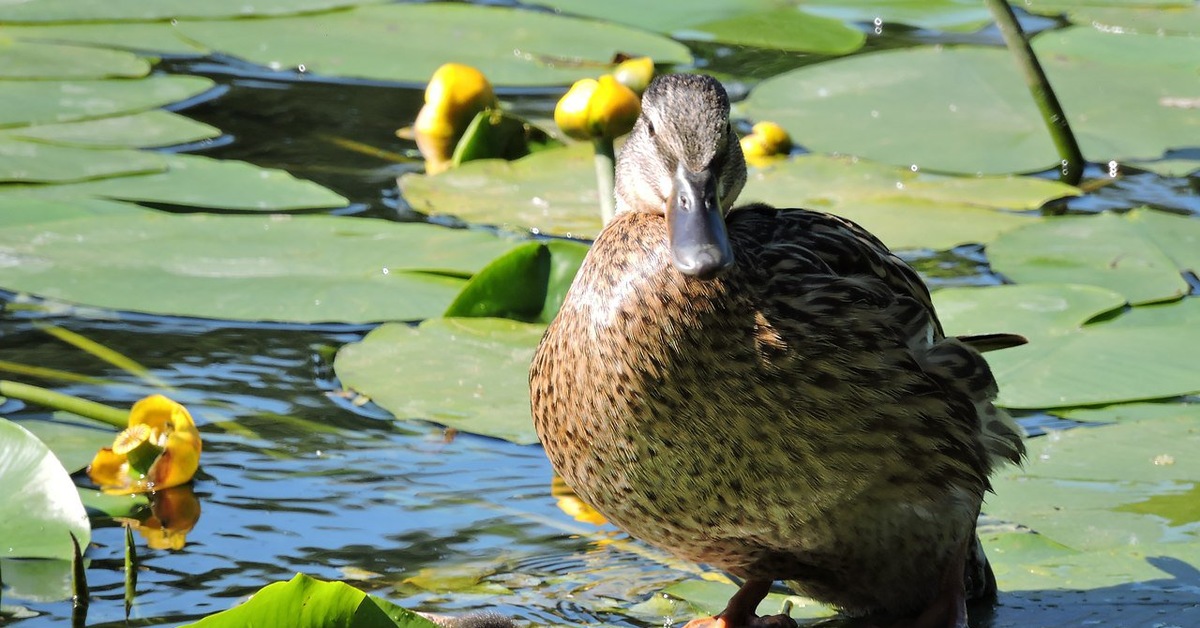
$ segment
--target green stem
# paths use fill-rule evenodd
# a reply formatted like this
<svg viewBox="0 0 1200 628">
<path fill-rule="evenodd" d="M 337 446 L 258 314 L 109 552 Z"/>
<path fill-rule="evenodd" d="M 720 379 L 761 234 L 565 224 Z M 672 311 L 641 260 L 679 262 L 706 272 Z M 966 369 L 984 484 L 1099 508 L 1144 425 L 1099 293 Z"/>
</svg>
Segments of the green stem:
<svg viewBox="0 0 1200 628">
<path fill-rule="evenodd" d="M 127 428 L 129 412 L 99 403 L 35 386 L 7 380 L 0 380 L 0 395 L 55 409 L 69 412 L 97 420 L 121 429 Z"/>
<path fill-rule="evenodd" d="M 615 217 L 615 153 L 613 140 L 609 138 L 595 138 L 593 142 L 595 155 L 594 162 L 601 207 L 602 222 L 605 226 Z"/>
<path fill-rule="evenodd" d="M 1013 54 L 1044 120 L 1052 140 L 1056 147 L 1062 163 L 1060 180 L 1071 185 L 1077 185 L 1082 177 L 1085 162 L 1077 142 L 1059 102 L 1018 22 L 1013 10 L 1006 0 L 987 0 L 988 5 L 1009 50 Z"/>
</svg>

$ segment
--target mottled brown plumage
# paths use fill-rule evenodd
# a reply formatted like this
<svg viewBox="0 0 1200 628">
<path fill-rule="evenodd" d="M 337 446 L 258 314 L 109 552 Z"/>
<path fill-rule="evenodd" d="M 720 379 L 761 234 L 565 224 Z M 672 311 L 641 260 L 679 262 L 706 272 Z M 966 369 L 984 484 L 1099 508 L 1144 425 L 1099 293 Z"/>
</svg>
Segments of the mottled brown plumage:
<svg viewBox="0 0 1200 628">
<path fill-rule="evenodd" d="M 718 620 L 725 626 L 766 625 L 752 613 L 771 581 L 785 580 L 799 592 L 834 605 L 846 612 L 914 626 L 955 626 L 964 621 L 962 599 L 994 586 L 973 530 L 991 470 L 1001 460 L 1018 461 L 1024 450 L 1012 419 L 991 404 L 997 388 L 984 359 L 966 342 L 944 336 L 926 289 L 917 274 L 870 234 L 850 221 L 819 212 L 754 205 L 729 210 L 746 179 L 745 163 L 728 119 L 728 102 L 720 84 L 706 76 L 674 75 L 658 78 L 644 95 L 643 112 L 620 156 L 617 175 L 618 216 L 601 232 L 536 354 L 530 373 L 535 424 L 552 464 L 581 497 L 631 535 L 693 561 L 711 564 L 748 580 Z"/>
</svg>

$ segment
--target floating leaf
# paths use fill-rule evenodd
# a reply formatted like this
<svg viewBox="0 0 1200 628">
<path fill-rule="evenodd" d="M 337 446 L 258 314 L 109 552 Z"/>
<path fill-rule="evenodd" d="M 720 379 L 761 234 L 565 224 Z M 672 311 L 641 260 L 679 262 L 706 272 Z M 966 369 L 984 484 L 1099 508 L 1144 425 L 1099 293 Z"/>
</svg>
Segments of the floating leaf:
<svg viewBox="0 0 1200 628">
<path fill-rule="evenodd" d="M 272 19 L 193 22 L 180 21 L 179 31 L 215 50 L 273 68 L 294 68 L 303 65 L 307 71 L 325 75 L 423 83 L 442 64 L 450 60 L 479 68 L 493 85 L 564 85 L 605 71 L 617 52 L 654 58 L 657 63 L 689 63 L 692 59 L 686 47 L 666 38 L 618 25 L 507 7 L 476 6 L 456 3 L 418 3 L 359 7 L 330 14 Z"/>
<path fill-rule="evenodd" d="M 53 198 L 92 197 L 230 210 L 275 212 L 302 209 L 343 207 L 349 203 L 344 197 L 313 182 L 296 178 L 282 170 L 259 167 L 245 162 L 214 159 L 197 155 L 165 154 L 161 156 L 166 168 L 161 172 L 38 188 L 35 193 Z M 157 153 L 141 153 L 158 157 Z"/>
<path fill-rule="evenodd" d="M 1195 325 L 1200 326 L 1200 298 L 1189 297 L 1177 302 L 1149 305 L 1136 308 L 1103 324 L 1116 327 L 1141 327 L 1171 325 Z"/>
<path fill-rule="evenodd" d="M 150 71 L 150 63 L 128 52 L 72 45 L 20 41 L 7 38 L 7 31 L 0 34 L 0 79 L 84 79 L 117 77 L 130 78 L 145 76 Z"/>
<path fill-rule="evenodd" d="M 48 124 L 17 128 L 0 132 L 0 136 L 43 141 L 48 143 L 92 147 L 118 147 L 143 148 L 167 146 L 198 141 L 218 137 L 221 133 L 219 129 L 177 114 L 162 110 L 152 110 L 130 115 L 56 124 Z"/>
<path fill-rule="evenodd" d="M 165 156 L 154 153 L 133 150 L 117 149 L 106 150 L 61 146 L 0 138 L 0 182 L 47 183 L 80 181 L 126 175 L 159 172 L 167 168 Z"/>
<path fill-rule="evenodd" d="M 427 318 L 441 313 L 464 285 L 463 277 L 475 271 L 512 245 L 487 233 L 367 219 L 326 216 L 265 217 L 255 216 L 170 215 L 157 212 L 131 215 L 103 216 L 0 228 L 0 257 L 14 262 L 0 267 L 0 287 L 86 305 L 161 314 L 243 320 L 362 322 Z"/>
<path fill-rule="evenodd" d="M 884 34 L 897 23 L 920 28 L 956 32 L 976 31 L 992 22 L 992 16 L 985 6 L 973 0 L 890 0 L 884 3 L 877 0 L 837 0 L 832 2 L 817 0 L 801 0 L 803 8 L 810 13 L 850 22 L 877 25 Z"/>
<path fill-rule="evenodd" d="M 45 222 L 98 215 L 144 213 L 150 211 L 137 205 L 99 199 L 87 199 L 55 200 L 13 193 L 0 193 L 0 227 L 21 226 L 39 222 Z"/>
<path fill-rule="evenodd" d="M 83 506 L 68 473 L 50 450 L 37 437 L 16 423 L 0 418 L 0 486 L 4 487 L 0 492 L 0 535 L 6 547 L 5 558 L 44 558 L 69 559 L 72 555 L 71 534 L 75 535 L 84 548 L 90 541 L 91 529 Z"/>
<path fill-rule="evenodd" d="M 1200 33 L 1200 8 L 1193 0 L 1136 0 L 1121 2 L 1114 2 L 1110 0 L 1029 0 L 1021 7 L 1026 11 L 1042 15 L 1055 16 L 1065 14 L 1068 20 L 1074 23 L 1093 27 L 1104 32 L 1156 35 L 1176 35 L 1195 36 Z"/>
<path fill-rule="evenodd" d="M 678 38 L 809 52 L 824 54 L 846 54 L 861 47 L 865 39 L 861 32 L 836 20 L 813 15 L 805 11 L 803 6 L 789 6 L 767 0 L 706 0 L 702 2 L 680 3 L 665 2 L 647 3 L 634 0 L 613 0 L 606 2 L 589 2 L 585 0 L 539 0 L 538 4 L 552 7 L 564 13 L 591 17 L 658 31 Z"/>
<path fill-rule="evenodd" d="M 898 165 L 918 164 L 924 170 L 971 173 L 1035 172 L 1057 165 L 1057 154 L 1010 54 L 1003 50 L 968 47 L 922 47 L 874 53 L 808 66 L 768 79 L 755 88 L 740 110 L 754 119 L 770 119 L 784 126 L 796 142 L 815 152 L 848 153 Z M 1193 100 L 1197 62 L 1189 39 L 1127 34 L 1118 38 L 1084 27 L 1044 33 L 1034 40 L 1035 48 L 1071 122 L 1086 157 L 1093 162 L 1159 157 L 1169 148 L 1186 147 L 1200 119 L 1195 107 L 1172 105 Z M 1115 84 L 1115 89 L 1096 91 L 1096 84 Z"/>
<path fill-rule="evenodd" d="M 391 323 L 376 328 L 360 342 L 344 346 L 337 354 L 334 365 L 338 376 L 344 385 L 364 394 L 400 419 L 421 419 L 453 427 L 462 431 L 505 439 L 518 444 L 531 444 L 537 442 L 530 414 L 528 390 L 528 368 L 545 326 L 495 318 L 430 319 L 417 327 Z"/>
<path fill-rule="evenodd" d="M 1038 219 L 1032 216 L 996 211 L 987 208 L 1027 209 L 1039 206 L 1048 200 L 1078 193 L 1075 188 L 1038 179 L 1002 177 L 967 179 L 927 175 L 876 163 L 808 154 L 751 173 L 740 202 L 763 201 L 786 207 L 805 207 L 839 214 L 861 223 L 893 247 L 943 249 L 967 242 L 987 242 L 999 234 Z M 536 229 L 540 232 L 578 237 L 594 237 L 600 227 L 598 203 L 590 145 L 576 144 L 560 149 L 545 150 L 515 161 L 481 160 L 437 175 L 405 174 L 399 181 L 403 195 L 416 210 L 436 214 L 450 213 L 470 222 Z"/>
<path fill-rule="evenodd" d="M 1123 294 L 1133 305 L 1175 299 L 1189 292 L 1189 287 L 1180 270 L 1200 270 L 1200 221 L 1141 208 L 1121 216 L 1110 214 L 1054 217 L 1005 234 L 988 246 L 987 253 L 994 270 L 1019 283 L 1041 282 L 1086 283 L 1111 289 Z"/>
<path fill-rule="evenodd" d="M 212 628 L 254 626 L 287 626 L 291 628 L 323 628 L 331 626 L 342 626 L 349 628 L 437 628 L 436 624 L 416 614 L 375 596 L 369 595 L 342 582 L 323 582 L 299 573 L 290 581 L 270 584 L 258 591 L 246 603 L 187 625 L 199 628 Z"/>
<path fill-rule="evenodd" d="M 701 579 L 689 579 L 671 585 L 662 590 L 662 594 L 685 602 L 692 612 L 684 614 L 705 615 L 714 615 L 722 611 L 739 587 L 729 582 Z M 785 601 L 789 600 L 793 602 L 791 617 L 796 618 L 822 618 L 835 614 L 833 610 L 816 602 L 795 596 L 788 596 L 777 593 L 770 593 L 759 604 L 756 612 L 760 615 L 773 615 L 781 613 Z"/>
<path fill-rule="evenodd" d="M 134 50 L 164 54 L 187 55 L 196 55 L 208 52 L 201 46 L 178 35 L 175 27 L 168 22 L 119 22 L 61 23 L 48 25 L 30 24 L 20 24 L 9 22 L 3 24 L 3 34 L 16 39 L 31 41 L 44 41 L 70 43 L 128 50 Z M 75 2 L 71 5 L 78 8 L 104 6 L 100 4 Z M 140 3 L 144 7 L 148 8 L 160 5 Z"/>
<path fill-rule="evenodd" d="M 1022 284 L 987 287 L 945 288 L 933 293 L 934 305 L 948 335 L 982 334 L 1003 332 L 1021 334 L 1035 342 L 1041 338 L 1077 331 L 1082 325 L 1095 317 L 1122 307 L 1126 304 L 1125 298 L 1118 293 L 1099 287 L 1075 284 Z"/>
<path fill-rule="evenodd" d="M 63 412 L 55 413 L 55 420 L 23 420 L 17 422 L 49 447 L 60 462 L 69 473 L 80 471 L 86 467 L 100 448 L 111 445 L 115 432 L 110 426 L 75 415 Z"/>
<path fill-rule="evenodd" d="M 155 108 L 195 96 L 211 88 L 215 84 L 207 78 L 187 76 L 169 76 L 161 75 L 138 80 L 4 81 L 4 107 L 0 109 L 0 127 L 67 121 L 137 112 Z"/>
<path fill-rule="evenodd" d="M 112 21 L 117 20 L 140 21 L 162 21 L 179 18 L 209 18 L 261 17 L 316 12 L 387 0 L 258 0 L 252 5 L 248 5 L 242 0 L 209 0 L 199 3 L 189 0 L 156 0 L 150 3 L 139 0 L 105 0 L 101 2 L 82 2 L 78 0 L 30 0 L 16 3 L 0 3 L 0 21 L 20 22 Z"/>
<path fill-rule="evenodd" d="M 1054 411 L 1054 414 L 1078 421 L 1105 423 L 1123 421 L 1135 421 L 1185 417 L 1200 423 L 1200 404 L 1194 403 L 1128 403 L 1096 408 L 1074 408 Z"/>
<path fill-rule="evenodd" d="M 524 243 L 498 258 L 474 275 L 443 315 L 448 318 L 457 317 L 485 317 L 508 318 L 531 322 L 549 323 L 557 312 L 588 248 L 585 244 L 566 241 Z"/>
</svg>

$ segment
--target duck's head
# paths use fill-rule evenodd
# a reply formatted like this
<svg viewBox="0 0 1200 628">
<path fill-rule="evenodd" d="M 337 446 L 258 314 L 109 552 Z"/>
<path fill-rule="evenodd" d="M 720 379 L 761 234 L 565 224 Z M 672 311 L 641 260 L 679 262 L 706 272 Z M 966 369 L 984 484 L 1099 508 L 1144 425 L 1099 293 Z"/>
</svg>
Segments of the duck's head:
<svg viewBox="0 0 1200 628">
<path fill-rule="evenodd" d="M 729 122 L 729 100 L 718 80 L 702 75 L 674 74 L 657 77 L 648 87 L 643 96 L 641 113 L 618 158 L 616 169 L 617 212 L 644 212 L 665 215 L 674 266 L 681 273 L 703 279 L 713 278 L 734 264 L 734 258 L 725 226 L 725 217 L 746 181 L 746 165 L 737 137 Z"/>
</svg>

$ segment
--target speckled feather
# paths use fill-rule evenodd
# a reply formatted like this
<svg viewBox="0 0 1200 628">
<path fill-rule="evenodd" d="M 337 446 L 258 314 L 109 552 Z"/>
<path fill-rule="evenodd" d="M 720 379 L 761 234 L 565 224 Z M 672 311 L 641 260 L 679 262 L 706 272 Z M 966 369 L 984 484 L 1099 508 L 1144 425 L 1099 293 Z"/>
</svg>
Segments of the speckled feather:
<svg viewBox="0 0 1200 628">
<path fill-rule="evenodd" d="M 915 272 L 870 234 L 850 221 L 819 212 L 754 205 L 731 210 L 726 222 L 736 260 L 733 269 L 707 282 L 680 274 L 672 265 L 660 200 L 645 197 L 663 184 L 627 181 L 635 172 L 657 172 L 656 166 L 626 163 L 617 174 L 625 177 L 623 210 L 598 238 L 534 358 L 530 378 L 534 422 L 553 466 L 583 499 L 632 535 L 690 560 L 710 564 L 749 579 L 787 580 L 795 589 L 856 615 L 906 616 L 920 611 L 935 596 L 945 566 L 965 543 L 973 542 L 975 522 L 992 467 L 1000 460 L 1019 460 L 1023 450 L 1015 424 L 991 403 L 997 388 L 984 359 L 964 342 L 944 337 L 925 287 Z M 727 173 L 721 189 L 739 191 L 746 175 L 739 153 L 731 157 L 708 157 Z M 975 588 L 983 588 L 985 564 L 968 565 Z M 622 160 L 640 159 L 637 129 Z M 662 115 L 651 100 L 649 116 Z"/>
</svg>

